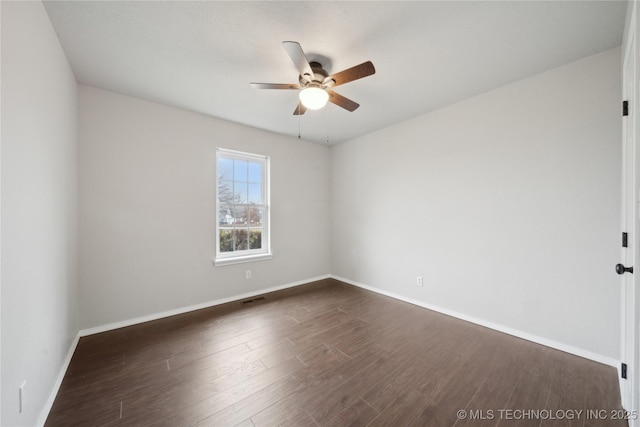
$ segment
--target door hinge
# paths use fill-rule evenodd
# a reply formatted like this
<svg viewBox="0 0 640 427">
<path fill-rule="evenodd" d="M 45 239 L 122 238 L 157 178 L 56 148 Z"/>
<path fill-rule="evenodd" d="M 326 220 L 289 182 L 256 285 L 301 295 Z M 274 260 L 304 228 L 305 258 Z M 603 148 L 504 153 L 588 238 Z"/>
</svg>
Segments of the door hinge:
<svg viewBox="0 0 640 427">
<path fill-rule="evenodd" d="M 627 232 L 623 232 L 622 235 L 622 247 L 627 248 L 628 246 L 628 234 Z"/>
<path fill-rule="evenodd" d="M 621 376 L 623 379 L 627 379 L 627 365 L 626 363 L 622 363 L 621 366 Z"/>
<path fill-rule="evenodd" d="M 627 116 L 629 115 L 628 106 L 629 102 L 628 100 L 624 100 L 622 103 L 622 114 L 623 116 Z"/>
</svg>

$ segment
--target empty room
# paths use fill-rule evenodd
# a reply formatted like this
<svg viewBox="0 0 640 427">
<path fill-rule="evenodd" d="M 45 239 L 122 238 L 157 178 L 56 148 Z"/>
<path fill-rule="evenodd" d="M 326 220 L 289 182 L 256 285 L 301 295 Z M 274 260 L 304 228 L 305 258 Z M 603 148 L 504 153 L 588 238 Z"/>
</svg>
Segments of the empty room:
<svg viewBox="0 0 640 427">
<path fill-rule="evenodd" d="M 640 10 L 633 1 L 1 1 L 1 53 L 0 248 L 1 426 L 639 426 L 640 372 L 640 298 L 633 269 L 640 259 L 640 150 L 637 145 Z"/>
</svg>

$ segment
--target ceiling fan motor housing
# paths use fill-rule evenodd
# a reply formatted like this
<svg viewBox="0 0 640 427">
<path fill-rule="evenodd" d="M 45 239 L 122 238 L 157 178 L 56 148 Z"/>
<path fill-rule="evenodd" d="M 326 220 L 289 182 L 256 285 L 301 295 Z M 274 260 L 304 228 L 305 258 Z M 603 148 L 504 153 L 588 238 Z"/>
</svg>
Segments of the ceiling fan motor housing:
<svg viewBox="0 0 640 427">
<path fill-rule="evenodd" d="M 316 87 L 323 88 L 332 87 L 335 83 L 334 79 L 329 79 L 328 76 L 329 76 L 328 72 L 323 69 L 321 64 L 317 62 L 310 62 L 309 64 L 314 74 L 313 78 L 307 74 L 299 76 L 299 81 L 302 87 Z"/>
</svg>

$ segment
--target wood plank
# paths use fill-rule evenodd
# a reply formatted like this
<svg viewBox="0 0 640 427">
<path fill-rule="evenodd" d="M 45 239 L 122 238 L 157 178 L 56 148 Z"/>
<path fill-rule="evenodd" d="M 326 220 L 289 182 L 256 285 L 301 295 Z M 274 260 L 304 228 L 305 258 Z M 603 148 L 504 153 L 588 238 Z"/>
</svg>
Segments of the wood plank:
<svg viewBox="0 0 640 427">
<path fill-rule="evenodd" d="M 328 420 L 326 425 L 333 426 L 339 426 L 352 427 L 368 425 L 378 414 L 376 410 L 363 400 L 359 399 L 354 403 L 346 408 L 344 410 Z"/>
</svg>

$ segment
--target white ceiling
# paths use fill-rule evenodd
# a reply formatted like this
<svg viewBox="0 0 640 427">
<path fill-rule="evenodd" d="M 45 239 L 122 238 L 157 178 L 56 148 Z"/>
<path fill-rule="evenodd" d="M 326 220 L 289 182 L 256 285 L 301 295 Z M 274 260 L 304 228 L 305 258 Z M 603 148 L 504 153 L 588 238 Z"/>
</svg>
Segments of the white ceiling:
<svg viewBox="0 0 640 427">
<path fill-rule="evenodd" d="M 379 2 L 275 1 L 46 1 L 46 7 L 78 82 L 291 136 L 301 135 L 305 140 L 333 144 L 350 139 L 578 59 L 620 45 L 626 10 L 625 1 L 429 1 L 421 2 L 383 1 Z M 251 89 L 249 82 L 297 83 L 298 72 L 280 43 L 286 39 L 300 42 L 310 61 L 317 60 L 332 74 L 371 59 L 377 74 L 337 87 L 336 91 L 362 105 L 353 113 L 331 104 L 327 108 L 297 117 L 292 115 L 297 103 L 297 91 Z"/>
</svg>

